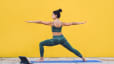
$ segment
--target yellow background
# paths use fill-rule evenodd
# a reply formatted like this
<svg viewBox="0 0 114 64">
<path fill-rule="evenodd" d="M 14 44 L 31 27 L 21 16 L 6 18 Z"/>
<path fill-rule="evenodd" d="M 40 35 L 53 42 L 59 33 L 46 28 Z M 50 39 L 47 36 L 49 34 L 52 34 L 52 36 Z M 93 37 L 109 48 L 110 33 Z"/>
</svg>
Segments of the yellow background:
<svg viewBox="0 0 114 64">
<path fill-rule="evenodd" d="M 76 49 L 80 51 L 85 57 L 114 57 L 114 6 L 114 1 L 112 0 L 0 0 L 0 57 L 16 57 L 20 56 L 35 57 L 40 57 L 39 46 L 40 41 L 41 41 L 52 38 L 52 36 L 51 27 L 46 25 L 31 23 L 27 23 L 23 21 L 28 21 L 32 20 L 33 21 L 37 20 L 48 21 L 53 21 L 51 17 L 53 11 L 60 8 L 64 11 L 61 13 L 61 17 L 60 20 L 64 22 L 81 22 L 87 20 L 88 22 L 89 23 L 79 25 L 67 26 L 63 27 L 63 31 L 62 31 L 64 35 L 72 46 Z M 49 47 L 45 46 L 44 57 L 77 57 L 77 56 L 60 45 L 55 46 Z"/>
</svg>

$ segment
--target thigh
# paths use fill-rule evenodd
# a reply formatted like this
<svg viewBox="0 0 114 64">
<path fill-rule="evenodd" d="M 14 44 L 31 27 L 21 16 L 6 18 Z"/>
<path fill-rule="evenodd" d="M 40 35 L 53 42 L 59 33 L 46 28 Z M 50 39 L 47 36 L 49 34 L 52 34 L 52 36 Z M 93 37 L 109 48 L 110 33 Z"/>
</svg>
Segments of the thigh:
<svg viewBox="0 0 114 64">
<path fill-rule="evenodd" d="M 45 46 L 53 46 L 59 44 L 56 39 L 52 38 L 53 39 L 48 39 L 40 42 Z"/>
<path fill-rule="evenodd" d="M 69 42 L 65 39 L 66 40 L 62 43 L 61 44 L 62 46 L 68 49 L 72 49 L 73 48 Z"/>
</svg>

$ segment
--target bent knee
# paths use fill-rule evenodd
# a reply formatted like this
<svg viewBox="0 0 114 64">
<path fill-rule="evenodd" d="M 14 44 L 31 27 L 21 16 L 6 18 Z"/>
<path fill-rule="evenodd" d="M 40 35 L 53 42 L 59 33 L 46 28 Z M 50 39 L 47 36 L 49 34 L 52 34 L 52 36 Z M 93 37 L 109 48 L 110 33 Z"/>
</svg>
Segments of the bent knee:
<svg viewBox="0 0 114 64">
<path fill-rule="evenodd" d="M 39 43 L 39 46 L 43 46 L 44 45 L 42 41 Z"/>
</svg>

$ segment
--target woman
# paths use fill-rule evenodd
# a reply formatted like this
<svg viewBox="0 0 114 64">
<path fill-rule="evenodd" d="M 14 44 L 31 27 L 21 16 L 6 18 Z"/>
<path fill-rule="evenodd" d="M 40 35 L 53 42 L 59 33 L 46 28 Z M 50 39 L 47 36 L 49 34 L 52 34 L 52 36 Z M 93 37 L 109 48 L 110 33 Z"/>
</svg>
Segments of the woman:
<svg viewBox="0 0 114 64">
<path fill-rule="evenodd" d="M 44 61 L 43 57 L 44 55 L 44 47 L 42 46 L 52 46 L 60 44 L 67 49 L 73 53 L 81 58 L 82 58 L 83 61 L 87 61 L 85 59 L 80 52 L 72 47 L 64 36 L 61 31 L 63 26 L 69 26 L 74 25 L 85 24 L 86 22 L 87 21 L 83 22 L 71 22 L 67 23 L 65 22 L 61 22 L 59 19 L 61 15 L 60 16 L 60 12 L 62 12 L 62 9 L 58 9 L 58 10 L 53 11 L 52 18 L 54 21 L 53 22 L 51 21 L 47 22 L 43 21 L 27 21 L 25 22 L 33 23 L 37 23 L 51 26 L 52 28 L 53 38 L 52 39 L 48 39 L 40 42 L 39 46 L 40 48 L 40 60 L 38 61 Z"/>
</svg>

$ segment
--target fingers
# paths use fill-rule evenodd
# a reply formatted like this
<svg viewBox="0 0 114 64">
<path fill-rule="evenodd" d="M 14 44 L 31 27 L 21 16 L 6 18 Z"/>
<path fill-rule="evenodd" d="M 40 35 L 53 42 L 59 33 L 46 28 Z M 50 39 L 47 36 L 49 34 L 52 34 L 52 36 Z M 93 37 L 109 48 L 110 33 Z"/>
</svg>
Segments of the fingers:
<svg viewBox="0 0 114 64">
<path fill-rule="evenodd" d="M 83 24 L 87 23 L 87 21 L 84 21 Z"/>
<path fill-rule="evenodd" d="M 87 21 L 84 22 L 87 23 Z"/>
</svg>

